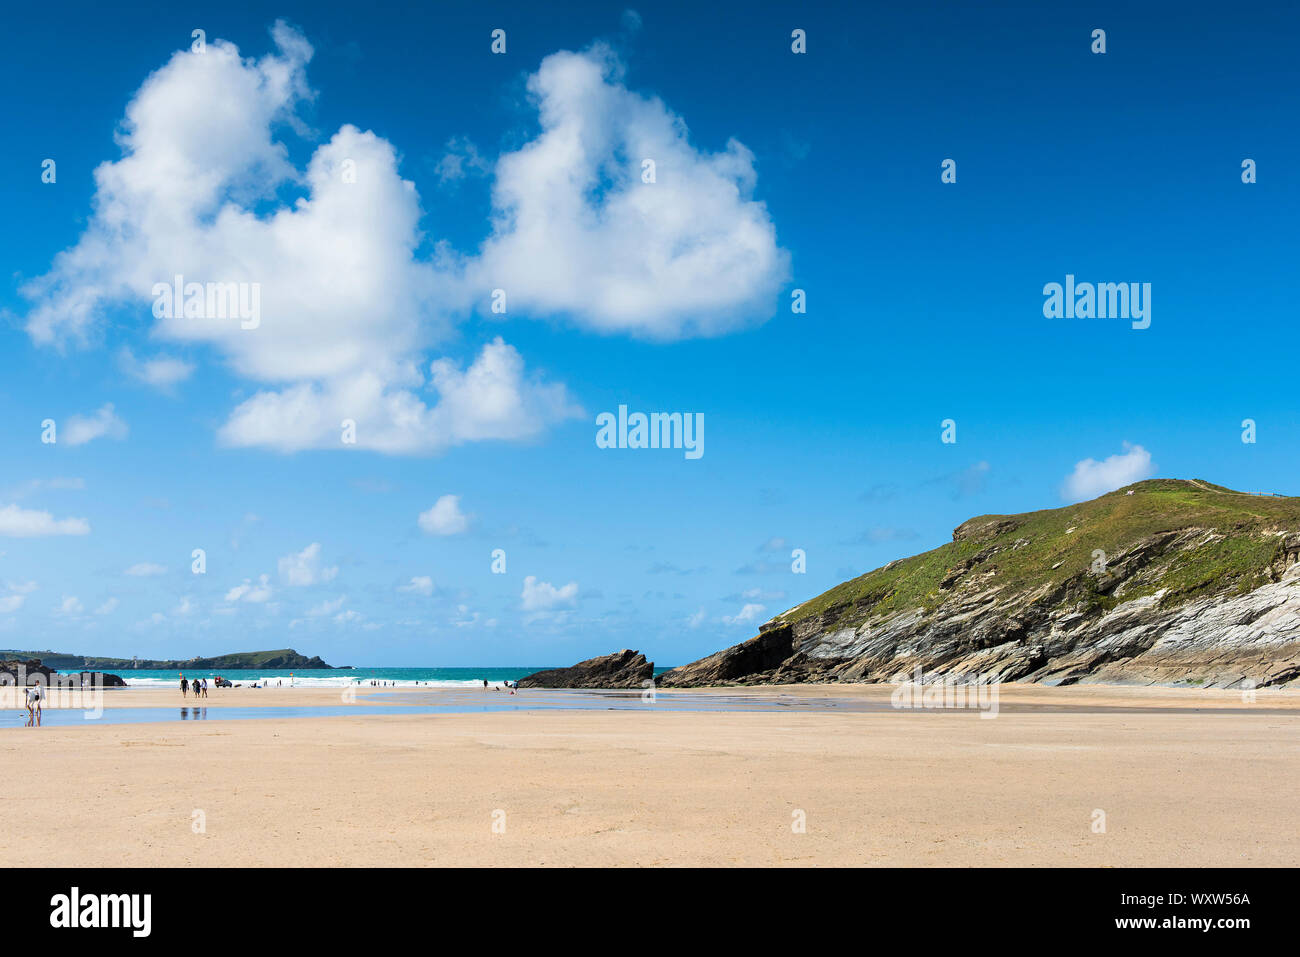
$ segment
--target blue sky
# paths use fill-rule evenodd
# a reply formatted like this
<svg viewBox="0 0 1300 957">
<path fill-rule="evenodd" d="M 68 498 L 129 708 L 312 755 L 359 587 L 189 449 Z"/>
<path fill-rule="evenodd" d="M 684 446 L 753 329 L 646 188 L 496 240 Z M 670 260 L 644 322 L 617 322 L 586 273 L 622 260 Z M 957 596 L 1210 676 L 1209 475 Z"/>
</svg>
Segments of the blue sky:
<svg viewBox="0 0 1300 957">
<path fill-rule="evenodd" d="M 911 4 L 900 10 L 669 3 L 634 6 L 439 3 L 413 13 L 395 5 L 283 4 L 198 5 L 183 12 L 62 4 L 14 9 L 0 44 L 5 281 L 0 284 L 0 645 L 162 658 L 285 646 L 356 665 L 560 664 L 629 646 L 671 666 L 751 636 L 762 621 L 850 576 L 948 540 L 952 528 L 975 514 L 1041 509 L 1147 476 L 1197 477 L 1244 490 L 1296 491 L 1295 383 L 1274 360 L 1294 352 L 1296 81 L 1294 46 L 1300 14 L 1274 6 Z M 257 282 L 265 297 L 259 327 L 154 315 L 153 282 Z M 596 417 L 618 409 L 703 414 L 706 454 L 596 447 Z M 1151 323 L 1043 317 L 1044 284 L 1081 281 L 1151 283 Z M 657 155 L 657 182 L 641 182 L 644 154 Z M 341 418 L 358 421 L 357 444 L 340 440 Z M 790 52 L 794 28 L 807 30 L 807 54 Z M 492 289 L 506 290 L 507 313 L 490 312 Z M 792 290 L 806 290 L 807 313 L 791 313 Z M 341 160 L 356 159 L 359 182 L 344 182 Z M 939 181 L 946 158 L 957 161 L 957 183 Z M 1091 53 L 1093 29 L 1106 30 L 1106 53 Z M 956 420 L 956 443 L 941 442 L 942 420 Z M 193 549 L 205 550 L 206 574 L 191 573 Z M 1258 182 L 1241 182 L 1245 158 L 1256 160 Z M 1257 442 L 1241 442 L 1244 418 L 1257 422 Z M 506 30 L 506 53 L 490 52 L 495 28 Z M 41 442 L 43 420 L 55 420 L 58 442 Z M 793 549 L 806 552 L 806 573 L 791 572 Z M 206 51 L 191 52 L 193 29 L 206 30 Z"/>
</svg>

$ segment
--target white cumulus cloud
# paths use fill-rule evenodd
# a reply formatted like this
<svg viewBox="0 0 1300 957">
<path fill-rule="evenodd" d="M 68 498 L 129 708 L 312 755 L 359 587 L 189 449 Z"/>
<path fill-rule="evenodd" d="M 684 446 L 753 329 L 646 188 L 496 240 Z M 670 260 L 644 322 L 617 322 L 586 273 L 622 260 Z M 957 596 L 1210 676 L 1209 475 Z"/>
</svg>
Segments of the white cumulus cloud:
<svg viewBox="0 0 1300 957">
<path fill-rule="evenodd" d="M 468 528 L 469 520 L 460 510 L 460 496 L 448 494 L 440 497 L 432 507 L 418 516 L 419 527 L 427 533 L 444 536 L 455 535 L 463 532 Z"/>
<path fill-rule="evenodd" d="M 94 344 L 113 309 L 158 305 L 160 290 L 174 283 L 238 283 L 258 294 L 258 324 L 156 311 L 151 337 L 163 343 L 207 347 L 257 390 L 235 407 L 217 433 L 221 444 L 283 451 L 360 448 L 391 454 L 433 454 L 466 442 L 528 439 L 581 412 L 563 384 L 546 381 L 499 337 L 461 361 L 426 356 L 499 287 L 507 291 L 510 315 L 564 315 L 592 329 L 661 339 L 714 334 L 769 318 L 789 268 L 766 208 L 754 198 L 754 156 L 734 139 L 717 152 L 692 146 L 683 120 L 660 101 L 627 89 L 618 60 L 604 47 L 547 57 L 529 82 L 542 130 L 536 138 L 491 164 L 457 139 L 438 177 L 448 181 L 488 167 L 493 178 L 491 231 L 477 254 L 461 255 L 427 234 L 416 185 L 400 176 L 398 150 L 385 139 L 354 125 L 343 126 L 316 148 L 303 169 L 291 164 L 281 130 L 302 129 L 297 106 L 315 96 L 306 79 L 313 46 L 290 26 L 275 24 L 273 53 L 248 59 L 229 41 L 211 40 L 202 54 L 181 50 L 147 78 L 128 104 L 118 138 L 122 155 L 97 167 L 92 214 L 78 242 L 54 258 L 50 271 L 24 285 L 27 333 L 38 345 Z M 163 390 L 191 375 L 193 364 L 164 354 L 143 361 L 127 351 L 120 358 L 129 375 Z M 80 432 L 86 436 L 124 434 L 126 428 L 107 405 Z M 642 182 L 642 157 L 656 161 L 656 182 Z M 343 441 L 344 421 L 355 423 L 355 442 Z"/>
<path fill-rule="evenodd" d="M 576 604 L 578 593 L 578 582 L 571 582 L 558 588 L 549 582 L 540 581 L 534 576 L 527 576 L 524 581 L 521 597 L 523 610 L 533 612 L 554 610 L 560 608 L 573 608 Z"/>
<path fill-rule="evenodd" d="M 355 447 L 393 454 L 429 454 L 472 441 L 534 438 L 554 423 L 582 416 L 582 409 L 572 401 L 565 386 L 525 374 L 523 357 L 499 337 L 486 345 L 466 370 L 447 358 L 430 363 L 427 386 L 440 394 L 440 400 L 430 407 L 410 390 L 390 388 L 392 378 L 374 370 L 363 370 L 322 383 L 304 383 L 281 390 L 261 391 L 239 405 L 218 432 L 219 441 L 228 446 L 259 447 L 286 452 L 312 448 L 343 448 L 341 424 L 347 419 L 355 424 Z M 426 385 L 425 378 L 410 368 L 398 376 L 413 386 Z"/>
<path fill-rule="evenodd" d="M 623 66 L 609 48 L 598 44 L 583 53 L 561 52 L 548 56 L 527 83 L 539 109 L 540 136 L 497 161 L 493 194 L 496 228 L 467 272 L 484 298 L 495 287 L 506 291 L 508 308 L 543 315 L 570 315 L 589 328 L 659 339 L 716 334 L 767 319 L 775 310 L 777 293 L 789 274 L 788 254 L 776 243 L 775 229 L 764 204 L 751 198 L 756 182 L 753 153 L 733 138 L 720 152 L 704 152 L 691 145 L 685 122 L 658 99 L 643 96 L 622 85 Z M 654 162 L 654 183 L 645 182 L 646 160 Z"/>
<path fill-rule="evenodd" d="M 1157 467 L 1152 461 L 1151 454 L 1140 445 L 1124 442 L 1124 452 L 1112 455 L 1101 461 L 1090 458 L 1079 461 L 1062 486 L 1062 497 L 1068 501 L 1079 501 L 1091 498 L 1153 476 Z"/>
<path fill-rule="evenodd" d="M 341 422 L 356 422 L 356 446 L 391 453 L 430 453 L 471 439 L 527 437 L 576 412 L 563 388 L 524 375 L 518 354 L 498 341 L 474 363 L 514 374 L 486 405 L 488 412 L 463 423 L 455 416 L 478 397 L 449 410 L 427 405 L 420 393 L 429 383 L 418 352 L 449 334 L 451 314 L 466 297 L 457 269 L 416 258 L 421 210 L 414 184 L 401 178 L 394 146 L 371 132 L 345 125 L 315 151 L 304 172 L 294 168 L 275 132 L 312 93 L 305 78 L 313 47 L 301 35 L 280 22 L 272 31 L 277 50 L 257 60 L 244 58 L 233 44 L 214 39 L 203 54 L 180 51 L 146 80 L 129 105 L 119 140 L 123 156 L 96 169 L 95 213 L 78 243 L 57 257 L 50 272 L 23 289 L 33 302 L 26 328 L 36 343 L 91 342 L 109 308 L 156 301 L 154 287 L 175 282 L 240 283 L 259 292 L 260 324 L 248 330 L 237 320 L 186 317 L 181 309 L 155 317 L 154 338 L 215 348 L 234 372 L 264 387 L 232 412 L 218 436 L 223 444 L 293 451 L 308 448 L 343 448 Z M 179 381 L 187 371 L 172 359 L 138 371 L 157 384 Z M 282 187 L 298 192 L 295 201 L 277 204 L 271 197 Z M 466 374 L 447 369 L 446 384 L 453 391 Z M 515 401 L 501 404 L 503 390 Z"/>
</svg>

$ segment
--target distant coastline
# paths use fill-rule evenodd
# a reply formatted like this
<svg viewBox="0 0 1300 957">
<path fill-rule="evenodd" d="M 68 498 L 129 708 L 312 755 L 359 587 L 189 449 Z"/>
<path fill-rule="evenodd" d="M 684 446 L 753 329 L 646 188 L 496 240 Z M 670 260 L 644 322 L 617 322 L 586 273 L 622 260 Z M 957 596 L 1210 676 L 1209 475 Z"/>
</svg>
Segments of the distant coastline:
<svg viewBox="0 0 1300 957">
<path fill-rule="evenodd" d="M 151 659 L 95 657 L 49 651 L 0 649 L 0 658 L 38 659 L 47 667 L 59 670 L 102 670 L 123 671 L 146 670 L 219 669 L 268 670 L 288 669 L 301 670 L 335 670 L 318 656 L 310 658 L 290 649 L 233 653 L 212 657 L 197 657 L 185 660 L 155 660 Z"/>
</svg>

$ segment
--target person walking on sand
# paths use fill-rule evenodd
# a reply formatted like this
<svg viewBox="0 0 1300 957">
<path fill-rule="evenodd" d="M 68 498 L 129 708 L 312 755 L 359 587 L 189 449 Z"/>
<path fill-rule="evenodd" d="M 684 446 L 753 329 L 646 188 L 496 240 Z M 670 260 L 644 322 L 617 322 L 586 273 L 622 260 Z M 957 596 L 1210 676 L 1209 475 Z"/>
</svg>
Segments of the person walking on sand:
<svg viewBox="0 0 1300 957">
<path fill-rule="evenodd" d="M 38 727 L 41 725 L 42 713 L 42 689 L 39 683 L 29 688 L 31 701 L 28 709 L 33 713 L 34 725 Z"/>
<path fill-rule="evenodd" d="M 180 681 L 180 689 L 182 693 L 183 698 L 187 696 L 188 687 L 188 683 L 182 674 Z"/>
<path fill-rule="evenodd" d="M 201 680 L 201 689 L 203 698 L 208 698 L 208 681 L 206 677 Z"/>
</svg>

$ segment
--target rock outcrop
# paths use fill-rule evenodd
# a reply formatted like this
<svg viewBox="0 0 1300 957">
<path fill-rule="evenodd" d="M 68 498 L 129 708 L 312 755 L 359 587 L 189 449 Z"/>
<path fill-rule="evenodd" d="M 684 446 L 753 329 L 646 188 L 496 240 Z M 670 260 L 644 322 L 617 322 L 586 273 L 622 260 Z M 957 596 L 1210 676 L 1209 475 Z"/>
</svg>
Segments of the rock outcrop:
<svg viewBox="0 0 1300 957">
<path fill-rule="evenodd" d="M 1259 498 L 1197 481 L 1152 480 L 1067 508 L 1010 516 L 983 516 L 957 527 L 951 544 L 880 568 L 775 617 L 751 640 L 660 675 L 660 687 L 828 681 L 894 681 L 913 678 L 919 667 L 924 681 L 942 677 L 1066 684 L 1088 682 L 1192 685 L 1224 688 L 1280 686 L 1300 681 L 1300 498 Z"/>
<path fill-rule="evenodd" d="M 126 687 L 126 682 L 117 675 L 104 672 L 83 671 L 78 674 L 68 674 L 60 675 L 37 659 L 15 660 L 0 661 L 0 683 L 23 686 L 39 683 L 47 686 L 60 686 L 75 688 L 92 684 L 97 681 L 105 688 Z"/>
<path fill-rule="evenodd" d="M 39 659 L 10 659 L 0 661 L 0 682 L 24 686 L 38 682 L 48 684 L 56 675 L 54 670 L 43 665 Z"/>
<path fill-rule="evenodd" d="M 778 681 L 774 674 L 794 655 L 792 627 L 785 623 L 768 628 L 752 639 L 704 658 L 691 664 L 664 672 L 656 681 L 656 685 L 663 688 L 713 685 L 727 683 L 746 683 L 754 675 L 767 675 L 769 681 Z"/>
<path fill-rule="evenodd" d="M 518 683 L 520 688 L 554 688 L 609 689 L 642 688 L 642 682 L 653 677 L 654 666 L 652 662 L 648 662 L 643 654 L 629 649 L 624 649 L 614 654 L 585 660 L 571 667 L 541 671 L 520 679 Z"/>
<path fill-rule="evenodd" d="M 89 686 L 97 682 L 104 688 L 128 687 L 126 681 L 116 674 L 105 672 L 82 671 L 79 676 L 84 685 Z"/>
</svg>

